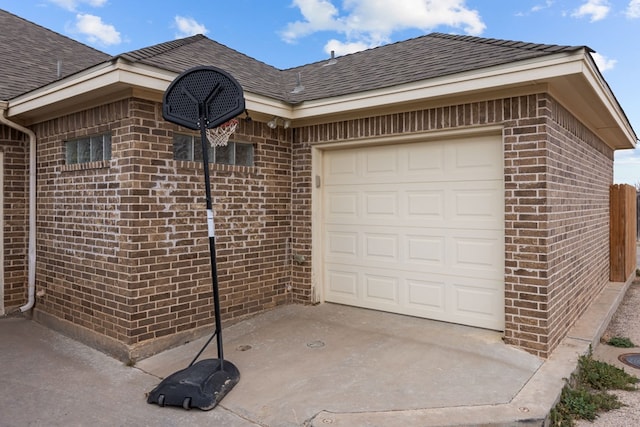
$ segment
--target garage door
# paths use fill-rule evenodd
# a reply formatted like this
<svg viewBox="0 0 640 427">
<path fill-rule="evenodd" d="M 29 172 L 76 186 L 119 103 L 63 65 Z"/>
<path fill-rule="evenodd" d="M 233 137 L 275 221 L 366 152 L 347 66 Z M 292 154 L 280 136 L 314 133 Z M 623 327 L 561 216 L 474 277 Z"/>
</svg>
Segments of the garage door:
<svg viewBox="0 0 640 427">
<path fill-rule="evenodd" d="M 323 210 L 323 259 L 324 297 L 326 301 L 499 330 L 504 329 L 504 204 L 503 157 L 500 138 L 496 136 L 482 137 L 326 151 L 323 158 L 322 200 Z"/>
</svg>

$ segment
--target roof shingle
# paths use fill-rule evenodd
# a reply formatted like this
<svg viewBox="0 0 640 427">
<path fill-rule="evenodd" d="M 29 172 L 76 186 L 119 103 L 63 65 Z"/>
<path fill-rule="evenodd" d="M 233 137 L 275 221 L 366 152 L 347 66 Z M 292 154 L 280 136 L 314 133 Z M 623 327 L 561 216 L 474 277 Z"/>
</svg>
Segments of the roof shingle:
<svg viewBox="0 0 640 427">
<path fill-rule="evenodd" d="M 17 96 L 95 65 L 108 59 L 109 55 L 66 37 L 0 9 L 0 90 L 0 100 L 9 100 Z"/>
<path fill-rule="evenodd" d="M 223 69 L 233 75 L 247 91 L 294 103 L 356 93 L 465 72 L 563 52 L 573 52 L 587 47 L 539 44 L 514 41 L 433 33 L 421 37 L 382 46 L 337 58 L 330 64 L 328 60 L 282 70 L 261 62 L 200 35 L 123 54 L 122 58 L 176 72 L 180 72 L 197 65 L 212 65 Z M 294 93 L 299 78 L 304 90 Z"/>
<path fill-rule="evenodd" d="M 507 64 L 548 55 L 588 48 L 584 46 L 566 46 L 530 43 L 516 41 L 434 33 L 336 58 L 332 61 L 326 60 L 284 70 L 278 69 L 200 35 L 163 43 L 128 52 L 112 58 L 108 55 L 6 12 L 0 10 L 0 58 L 0 72 L 4 79 L 0 83 L 0 99 L 6 100 L 107 60 L 121 59 L 179 73 L 197 65 L 212 65 L 225 70 L 235 77 L 246 91 L 291 103 L 327 98 L 384 88 Z M 300 80 L 305 90 L 293 91 Z M 62 65 L 62 75 L 57 75 L 58 60 Z"/>
</svg>

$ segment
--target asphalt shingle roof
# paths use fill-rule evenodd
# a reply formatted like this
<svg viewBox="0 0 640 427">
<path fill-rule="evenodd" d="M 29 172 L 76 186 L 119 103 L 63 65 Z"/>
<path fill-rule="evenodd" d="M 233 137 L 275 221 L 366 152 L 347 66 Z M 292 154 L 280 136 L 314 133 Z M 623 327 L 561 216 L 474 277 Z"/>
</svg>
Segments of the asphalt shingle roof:
<svg viewBox="0 0 640 427">
<path fill-rule="evenodd" d="M 87 46 L 0 9 L 0 100 L 9 100 L 17 96 L 107 60 L 109 55 Z M 58 77 L 58 63 L 60 63 L 60 77 Z"/>
<path fill-rule="evenodd" d="M 62 61 L 62 78 L 108 60 L 121 59 L 179 73 L 197 65 L 212 65 L 223 69 L 236 78 L 246 91 L 293 103 L 351 94 L 491 67 L 563 52 L 571 52 L 581 49 L 589 49 L 584 46 L 563 46 L 434 33 L 336 58 L 331 64 L 327 60 L 283 70 L 259 61 L 201 35 L 167 42 L 129 52 L 113 57 L 4 11 L 0 10 L 0 99 L 9 99 L 57 80 L 57 61 Z M 293 91 L 299 82 L 305 88 L 301 92 Z"/>
<path fill-rule="evenodd" d="M 434 33 L 336 58 L 330 66 L 329 59 L 285 70 L 281 70 L 261 62 L 200 35 L 162 44 L 123 54 L 122 58 L 173 71 L 180 72 L 197 65 L 211 65 L 224 69 L 236 78 L 246 91 L 268 96 L 285 101 L 294 102 L 326 98 L 382 88 L 510 63 L 562 52 L 572 52 L 587 47 L 581 46 L 565 46 L 529 43 L 514 41 Z M 300 82 L 304 90 L 294 94 L 294 89 Z"/>
<path fill-rule="evenodd" d="M 197 35 L 190 37 L 168 42 L 123 54 L 118 57 L 133 62 L 141 63 L 179 73 L 195 66 L 202 65 L 211 65 L 223 69 L 232 75 L 242 86 L 244 90 L 278 99 L 282 99 L 282 72 L 273 66 L 268 65 L 201 35 Z"/>
<path fill-rule="evenodd" d="M 433 33 L 427 35 L 336 58 L 335 64 L 329 66 L 327 61 L 306 65 L 285 71 L 286 92 L 290 92 L 295 85 L 296 75 L 300 73 L 302 84 L 306 91 L 297 95 L 297 100 L 310 100 L 330 97 L 383 88 L 511 63 L 561 52 L 581 50 L 584 46 L 564 46 L 537 44 L 466 36 L 461 36 Z"/>
</svg>

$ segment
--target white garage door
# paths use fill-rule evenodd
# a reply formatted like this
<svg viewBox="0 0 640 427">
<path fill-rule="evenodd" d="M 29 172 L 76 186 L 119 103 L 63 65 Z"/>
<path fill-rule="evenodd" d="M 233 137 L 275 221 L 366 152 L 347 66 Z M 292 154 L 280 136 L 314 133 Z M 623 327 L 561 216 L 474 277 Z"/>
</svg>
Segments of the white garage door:
<svg viewBox="0 0 640 427">
<path fill-rule="evenodd" d="M 503 156 L 500 137 L 482 137 L 326 151 L 323 160 L 323 230 L 324 296 L 326 301 L 499 330 L 504 329 L 504 209 Z"/>
</svg>

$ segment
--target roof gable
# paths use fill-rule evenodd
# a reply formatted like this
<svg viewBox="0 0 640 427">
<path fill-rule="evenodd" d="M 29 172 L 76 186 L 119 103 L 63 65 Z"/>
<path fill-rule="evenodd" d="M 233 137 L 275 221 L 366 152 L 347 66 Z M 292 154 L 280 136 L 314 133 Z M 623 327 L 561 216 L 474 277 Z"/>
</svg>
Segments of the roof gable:
<svg viewBox="0 0 640 427">
<path fill-rule="evenodd" d="M 211 65 L 223 69 L 231 74 L 242 86 L 243 90 L 283 100 L 283 91 L 281 81 L 282 75 L 281 71 L 274 67 L 259 61 L 201 35 L 196 35 L 190 37 L 160 44 L 123 54 L 118 57 L 128 61 L 147 65 L 179 73 L 196 66 L 203 65 Z"/>
<path fill-rule="evenodd" d="M 59 79 L 63 78 L 108 59 L 109 55 L 66 37 L 0 9 L 0 59 L 0 77 L 0 100 L 8 100 Z"/>
</svg>

